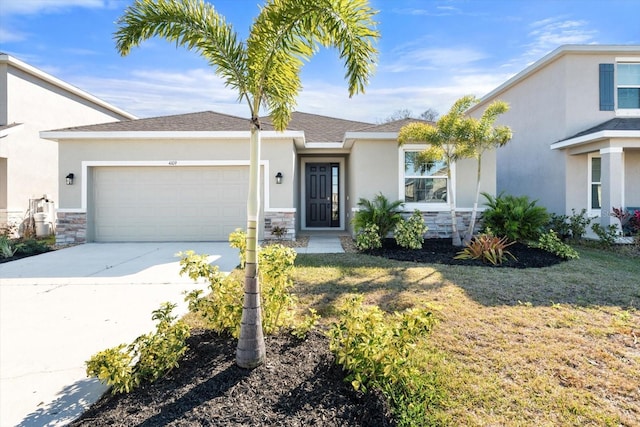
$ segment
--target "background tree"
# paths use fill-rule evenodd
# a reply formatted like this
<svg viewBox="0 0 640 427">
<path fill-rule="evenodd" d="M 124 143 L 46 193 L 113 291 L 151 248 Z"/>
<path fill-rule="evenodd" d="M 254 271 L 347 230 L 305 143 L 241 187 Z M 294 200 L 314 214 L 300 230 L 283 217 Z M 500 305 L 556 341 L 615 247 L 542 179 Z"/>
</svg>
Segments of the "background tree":
<svg viewBox="0 0 640 427">
<path fill-rule="evenodd" d="M 423 120 L 435 122 L 438 118 L 439 114 L 436 110 L 432 108 L 429 108 L 422 113 L 417 117 Z"/>
<path fill-rule="evenodd" d="M 247 210 L 247 246 L 244 289 L 245 295 L 241 329 L 236 356 L 237 365 L 251 369 L 263 363 L 265 354 L 260 302 L 260 290 L 257 274 L 257 229 L 259 222 L 259 208 L 260 108 L 265 106 L 277 131 L 286 129 L 301 88 L 300 73 L 303 63 L 308 60 L 322 47 L 335 47 L 345 65 L 349 96 L 363 92 L 373 71 L 377 53 L 372 43 L 379 37 L 374 19 L 376 12 L 369 7 L 368 0 L 268 0 L 251 26 L 246 42 L 241 41 L 231 27 L 210 3 L 200 0 L 136 0 L 134 4 L 126 9 L 119 21 L 115 36 L 117 49 L 123 55 L 127 55 L 131 48 L 152 37 L 158 36 L 199 53 L 204 57 L 228 86 L 238 91 L 238 100 L 247 103 L 250 113 L 250 177 Z"/>
<path fill-rule="evenodd" d="M 469 157 L 473 154 L 465 140 L 464 130 L 462 126 L 465 111 L 476 101 L 474 96 L 466 96 L 457 100 L 451 108 L 448 113 L 438 119 L 435 126 L 421 122 L 411 123 L 401 128 L 398 138 L 399 145 L 410 143 L 424 143 L 429 144 L 428 148 L 417 155 L 415 159 L 416 166 L 428 166 L 436 161 L 444 161 L 447 167 L 447 196 L 451 214 L 452 234 L 452 245 L 457 246 L 463 246 L 457 224 L 456 205 L 452 189 L 451 167 L 459 159 Z"/>
<path fill-rule="evenodd" d="M 509 110 L 509 105 L 505 102 L 497 99 L 486 108 L 480 119 L 469 117 L 462 120 L 461 125 L 461 134 L 472 156 L 476 158 L 477 162 L 476 194 L 469 226 L 464 237 L 464 244 L 470 242 L 473 236 L 477 214 L 478 202 L 480 196 L 480 192 L 482 171 L 482 157 L 485 151 L 501 147 L 508 143 L 512 137 L 512 132 L 510 128 L 506 126 L 493 126 L 499 115 L 503 114 Z"/>
<path fill-rule="evenodd" d="M 427 109 L 422 113 L 419 116 L 415 117 L 411 109 L 402 108 L 395 111 L 384 119 L 379 121 L 379 123 L 387 123 L 399 120 L 410 118 L 417 118 L 422 120 L 431 121 L 435 121 L 439 115 L 437 111 L 431 108 Z"/>
</svg>

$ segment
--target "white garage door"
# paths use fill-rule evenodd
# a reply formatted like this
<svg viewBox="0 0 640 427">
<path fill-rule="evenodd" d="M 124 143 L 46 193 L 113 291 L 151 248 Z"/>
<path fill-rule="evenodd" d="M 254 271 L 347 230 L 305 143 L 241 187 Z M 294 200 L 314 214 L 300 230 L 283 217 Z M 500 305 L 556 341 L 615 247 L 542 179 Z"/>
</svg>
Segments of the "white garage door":
<svg viewBox="0 0 640 427">
<path fill-rule="evenodd" d="M 226 241 L 230 232 L 238 228 L 246 229 L 246 206 L 249 170 L 248 166 L 148 167 L 93 167 L 92 196 L 90 200 L 90 214 L 93 219 L 93 240 L 99 242 L 144 241 Z"/>
</svg>

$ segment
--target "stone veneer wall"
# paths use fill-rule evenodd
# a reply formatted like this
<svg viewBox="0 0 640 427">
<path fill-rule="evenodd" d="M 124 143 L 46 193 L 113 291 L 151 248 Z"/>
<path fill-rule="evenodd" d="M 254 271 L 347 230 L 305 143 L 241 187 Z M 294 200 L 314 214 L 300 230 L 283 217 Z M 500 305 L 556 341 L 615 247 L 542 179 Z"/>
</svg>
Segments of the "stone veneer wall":
<svg viewBox="0 0 640 427">
<path fill-rule="evenodd" d="M 264 222 L 265 226 L 265 239 L 277 239 L 278 237 L 271 233 L 273 227 L 278 227 L 284 228 L 287 230 L 286 234 L 281 238 L 284 240 L 296 240 L 296 233 L 295 212 L 265 212 L 264 216 L 265 216 Z"/>
<path fill-rule="evenodd" d="M 428 228 L 425 238 L 451 238 L 451 213 L 448 211 L 444 211 L 440 212 L 423 212 L 423 217 Z M 471 212 L 456 212 L 458 230 L 462 236 L 468 227 L 471 217 Z M 476 232 L 480 229 L 482 222 L 482 212 L 477 212 L 476 223 L 474 230 Z M 406 214 L 402 216 L 408 217 L 411 214 Z"/>
<path fill-rule="evenodd" d="M 87 217 L 86 213 L 57 212 L 56 239 L 56 245 L 80 244 L 86 242 L 87 221 Z"/>
</svg>

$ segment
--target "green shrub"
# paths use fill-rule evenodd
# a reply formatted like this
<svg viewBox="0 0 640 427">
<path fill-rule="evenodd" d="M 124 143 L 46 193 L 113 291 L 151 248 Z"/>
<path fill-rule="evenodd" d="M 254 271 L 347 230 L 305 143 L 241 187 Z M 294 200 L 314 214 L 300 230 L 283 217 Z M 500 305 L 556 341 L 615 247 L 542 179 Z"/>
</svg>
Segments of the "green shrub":
<svg viewBox="0 0 640 427">
<path fill-rule="evenodd" d="M 170 315 L 176 305 L 164 302 L 159 309 L 154 311 L 152 319 L 157 321 L 156 332 L 140 336 L 130 345 L 123 344 L 100 352 L 91 357 L 86 363 L 88 376 L 96 377 L 102 382 L 112 387 L 113 394 L 126 392 L 126 394 L 145 381 L 153 382 L 161 377 L 178 365 L 178 360 L 183 356 L 187 349 L 186 340 L 190 335 L 188 326 L 182 321 L 175 321 L 177 317 Z"/>
<path fill-rule="evenodd" d="M 554 230 L 559 238 L 563 240 L 568 240 L 571 236 L 571 232 L 568 220 L 570 218 L 566 215 L 558 215 L 552 212 L 549 216 L 549 221 L 547 225 L 547 230 Z"/>
<path fill-rule="evenodd" d="M 380 248 L 382 247 L 382 241 L 380 235 L 378 226 L 374 224 L 371 224 L 359 230 L 358 234 L 356 236 L 355 244 L 358 250 L 362 251 Z"/>
<path fill-rule="evenodd" d="M 397 223 L 402 219 L 399 210 L 404 204 L 400 201 L 391 202 L 380 192 L 372 201 L 362 198 L 358 202 L 359 209 L 354 216 L 352 223 L 353 223 L 356 234 L 372 225 L 376 225 L 380 239 L 384 239 L 394 228 Z"/>
<path fill-rule="evenodd" d="M 604 228 L 600 223 L 596 223 L 592 224 L 592 229 L 599 239 L 598 245 L 605 247 L 611 247 L 615 242 L 620 233 L 617 226 L 612 224 Z"/>
<path fill-rule="evenodd" d="M 561 241 L 557 234 L 553 229 L 548 232 L 541 235 L 537 243 L 533 244 L 533 246 L 554 254 L 564 259 L 578 259 L 579 255 L 577 251 L 570 246 Z"/>
<path fill-rule="evenodd" d="M 0 235 L 0 258 L 8 258 L 13 257 L 17 250 L 18 249 L 13 246 L 12 242 L 8 237 L 4 235 Z"/>
<path fill-rule="evenodd" d="M 574 208 L 572 211 L 572 215 L 568 219 L 569 223 L 569 227 L 572 239 L 576 240 L 580 239 L 585 235 L 587 226 L 591 223 L 591 219 L 587 215 L 587 210 L 583 208 L 580 213 L 576 213 Z"/>
<path fill-rule="evenodd" d="M 242 303 L 244 294 L 242 280 L 235 274 L 225 275 L 219 271 L 218 266 L 211 265 L 208 260 L 208 255 L 202 254 L 196 254 L 192 251 L 179 252 L 181 269 L 180 275 L 187 274 L 192 280 L 196 281 L 200 278 L 204 278 L 209 284 L 209 295 L 203 296 L 203 290 L 194 290 L 186 294 L 185 299 L 188 303 L 189 311 L 199 314 L 205 321 L 209 328 L 221 334 L 228 333 L 235 337 L 239 336 L 242 311 Z"/>
<path fill-rule="evenodd" d="M 419 368 L 419 363 L 413 356 L 412 350 L 420 340 L 425 339 L 435 324 L 435 319 L 431 312 L 423 309 L 410 309 L 402 313 L 386 314 L 376 306 L 364 306 L 362 296 L 356 296 L 346 301 L 340 308 L 339 320 L 329 329 L 330 349 L 335 355 L 337 361 L 348 373 L 345 380 L 351 383 L 355 390 L 366 391 L 371 388 L 379 388 L 390 401 L 394 402 L 394 411 L 400 425 L 421 425 L 430 404 L 439 398 L 430 383 L 430 376 Z"/>
<path fill-rule="evenodd" d="M 294 265 L 296 253 L 293 249 L 277 244 L 260 248 L 258 255 L 259 265 L 259 274 L 262 293 L 263 329 L 265 334 L 271 334 L 277 332 L 281 327 L 293 326 L 297 299 L 290 293 L 294 285 L 293 278 Z"/>
<path fill-rule="evenodd" d="M 23 255 L 34 255 L 42 253 L 48 252 L 50 249 L 46 242 L 41 240 L 38 240 L 34 238 L 28 238 L 26 239 L 17 240 L 15 244 L 16 254 Z"/>
<path fill-rule="evenodd" d="M 536 241 L 542 232 L 544 227 L 549 222 L 549 215 L 544 207 L 538 206 L 526 196 L 515 197 L 515 196 L 501 194 L 494 198 L 490 194 L 482 193 L 487 200 L 487 204 L 488 208 L 483 212 L 483 226 L 492 230 L 495 235 L 502 236 L 506 236 L 509 240 L 522 241 L 532 240 Z"/>
<path fill-rule="evenodd" d="M 509 242 L 507 237 L 500 238 L 490 234 L 480 234 L 472 239 L 462 251 L 458 252 L 454 259 L 478 259 L 496 265 L 502 264 L 510 256 L 513 260 L 517 260 L 506 248 L 516 242 Z"/>
<path fill-rule="evenodd" d="M 296 316 L 297 299 L 291 292 L 294 285 L 293 278 L 296 253 L 293 249 L 277 244 L 259 248 L 258 254 L 259 274 L 262 302 L 263 332 L 270 335 L 284 329 L 291 329 L 293 334 L 300 337 L 306 335 L 315 325 L 319 317 L 311 310 L 309 315 L 300 318 Z M 190 311 L 198 314 L 205 320 L 207 327 L 221 334 L 228 333 L 235 337 L 239 337 L 244 295 L 243 283 L 240 274 L 223 275 L 216 266 L 209 264 L 207 255 L 197 255 L 192 251 L 180 252 L 181 275 L 187 274 L 193 281 L 204 277 L 209 283 L 210 294 L 203 296 L 203 291 L 195 290 L 187 294 L 185 299 L 188 303 Z M 236 231 L 236 236 L 241 232 Z"/>
<path fill-rule="evenodd" d="M 401 219 L 397 224 L 394 231 L 395 240 L 401 247 L 412 249 L 421 249 L 424 242 L 424 234 L 428 231 L 428 227 L 425 224 L 421 211 L 416 209 L 413 213 L 407 220 Z"/>
<path fill-rule="evenodd" d="M 239 267 L 244 269 L 246 261 L 246 233 L 243 229 L 239 228 L 234 231 L 235 232 L 230 233 L 229 238 L 230 246 L 239 250 L 239 254 L 240 262 Z"/>
</svg>

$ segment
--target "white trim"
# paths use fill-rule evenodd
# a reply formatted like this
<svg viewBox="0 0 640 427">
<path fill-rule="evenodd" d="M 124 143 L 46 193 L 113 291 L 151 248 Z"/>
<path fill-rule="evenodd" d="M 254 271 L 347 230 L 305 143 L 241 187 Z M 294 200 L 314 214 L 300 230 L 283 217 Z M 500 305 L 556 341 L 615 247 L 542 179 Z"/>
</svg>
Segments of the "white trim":
<svg viewBox="0 0 640 427">
<path fill-rule="evenodd" d="M 110 139 L 114 140 L 129 139 L 214 139 L 249 139 L 252 132 L 248 131 L 73 131 L 65 130 L 63 131 L 44 131 L 40 132 L 40 137 L 46 139 L 54 140 L 101 139 Z M 290 138 L 301 138 L 304 132 L 294 131 L 277 132 L 275 131 L 261 131 L 259 136 L 263 139 Z"/>
<path fill-rule="evenodd" d="M 296 213 L 298 209 L 294 208 L 266 208 L 265 207 L 264 212 L 275 213 L 281 212 L 284 213 Z"/>
<path fill-rule="evenodd" d="M 569 139 L 551 144 L 551 150 L 567 148 L 589 142 L 593 142 L 599 140 L 617 138 L 640 138 L 640 131 L 618 130 L 608 130 L 604 131 L 601 131 Z"/>
<path fill-rule="evenodd" d="M 310 157 L 300 156 L 300 197 L 299 201 L 300 207 L 300 231 L 344 231 L 346 226 L 346 178 L 345 157 Z M 340 174 L 339 190 L 340 194 L 340 223 L 338 227 L 307 227 L 306 222 L 306 163 L 338 163 Z"/>
<path fill-rule="evenodd" d="M 592 158 L 602 158 L 599 154 L 595 152 L 591 152 L 593 153 L 588 153 L 587 158 L 588 159 L 587 164 L 588 168 L 587 175 L 587 212 L 590 217 L 597 217 L 601 216 L 602 210 L 600 209 L 592 209 L 592 187 L 593 183 L 592 178 Z M 601 175 L 600 179 L 601 193 L 602 191 L 602 159 L 601 161 Z M 599 201 L 602 202 L 602 200 Z"/>
<path fill-rule="evenodd" d="M 398 132 L 346 132 L 345 135 L 344 140 L 355 139 L 391 139 L 396 140 L 398 136 Z"/>
<path fill-rule="evenodd" d="M 149 167 L 171 166 L 176 167 L 199 166 L 249 166 L 249 160 L 225 160 L 221 161 L 201 160 L 172 160 L 156 161 L 81 161 L 81 208 L 58 210 L 62 212 L 87 212 L 88 188 L 88 173 L 90 167 L 130 167 L 145 166 Z M 263 178 L 270 176 L 269 165 L 269 160 L 262 160 L 259 165 L 263 167 L 263 177 L 260 179 L 264 181 L 264 211 L 270 210 L 269 202 L 270 196 L 270 184 L 269 180 Z"/>
<path fill-rule="evenodd" d="M 425 150 L 428 148 L 428 144 L 411 144 L 409 145 L 404 145 L 399 147 L 398 152 L 398 169 L 399 173 L 398 180 L 398 200 L 401 200 L 404 204 L 406 209 L 410 211 L 417 209 L 425 212 L 430 211 L 436 212 L 450 210 L 450 201 L 449 196 L 453 197 L 454 202 L 455 200 L 456 193 L 455 184 L 455 162 L 450 165 L 451 171 L 451 181 L 450 186 L 452 193 L 451 195 L 447 195 L 447 202 L 441 203 L 423 203 L 405 202 L 405 184 L 405 159 L 404 152 L 417 152 Z M 448 179 L 445 175 L 444 179 Z"/>
<path fill-rule="evenodd" d="M 78 96 L 112 112 L 127 118 L 130 119 L 137 119 L 137 117 L 94 96 L 53 76 L 42 71 L 7 54 L 0 54 L 0 63 L 5 63 L 14 67 L 22 71 L 32 75 L 41 80 L 47 82 L 68 92 Z"/>
<path fill-rule="evenodd" d="M 623 148 L 621 147 L 607 147 L 599 150 L 599 151 L 601 155 L 604 154 L 621 153 L 623 152 Z"/>
<path fill-rule="evenodd" d="M 20 130 L 20 131 L 24 129 L 24 125 L 23 123 L 19 123 L 17 124 L 13 124 L 8 126 L 7 128 L 0 130 L 0 138 L 3 138 L 7 136 Z"/>
<path fill-rule="evenodd" d="M 640 57 L 636 56 L 637 57 L 616 57 L 615 60 L 617 64 L 619 62 L 624 63 L 640 63 Z"/>
</svg>

